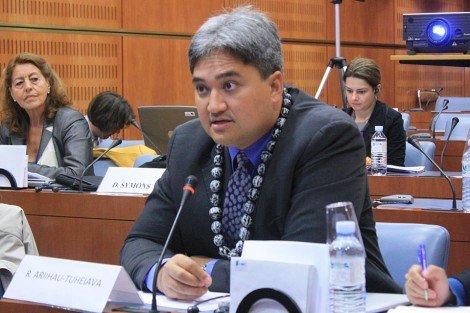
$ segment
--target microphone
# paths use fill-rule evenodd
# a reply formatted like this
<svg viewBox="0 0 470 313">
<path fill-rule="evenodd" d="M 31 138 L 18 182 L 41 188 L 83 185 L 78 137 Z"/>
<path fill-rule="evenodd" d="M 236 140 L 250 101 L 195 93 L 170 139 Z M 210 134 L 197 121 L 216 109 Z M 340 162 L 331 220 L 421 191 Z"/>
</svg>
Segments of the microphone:
<svg viewBox="0 0 470 313">
<path fill-rule="evenodd" d="M 113 148 L 121 144 L 122 143 L 122 139 L 120 138 L 118 138 L 114 140 L 107 149 L 89 164 L 85 169 L 80 176 L 79 181 L 79 192 L 83 192 L 83 179 L 86 172 L 101 158 L 105 155 Z"/>
<path fill-rule="evenodd" d="M 443 103 L 443 107 L 441 109 L 438 113 L 435 119 L 433 119 L 431 128 L 432 132 L 432 138 L 435 139 L 435 129 L 437 121 L 442 112 L 448 109 L 448 105 L 449 101 L 448 99 L 444 99 Z"/>
<path fill-rule="evenodd" d="M 182 210 L 190 196 L 191 196 L 195 193 L 195 189 L 197 185 L 198 181 L 196 177 L 191 175 L 186 178 L 186 182 L 183 188 L 183 193 L 179 207 L 175 218 L 165 243 L 158 260 L 153 282 L 152 299 L 152 303 L 150 313 L 158 313 L 156 296 L 157 290 L 157 281 L 158 273 L 168 246 L 170 242 L 176 225 L 179 219 L 180 214 Z"/>
<path fill-rule="evenodd" d="M 452 192 L 452 210 L 455 211 L 457 210 L 455 189 L 451 180 L 429 155 L 425 153 L 418 141 L 417 142 L 414 138 L 408 137 L 407 141 L 414 147 L 420 151 L 425 157 L 431 161 L 431 162 L 440 172 L 446 179 L 448 182 Z"/>
<path fill-rule="evenodd" d="M 458 117 L 454 117 L 452 118 L 451 127 L 448 136 L 447 136 L 445 144 L 441 153 L 440 160 L 440 164 L 442 169 L 444 169 L 443 158 L 444 154 L 450 139 L 452 132 L 459 122 L 459 118 Z"/>
<path fill-rule="evenodd" d="M 158 147 L 149 137 L 141 128 L 137 121 L 134 119 L 132 119 L 130 123 L 140 132 L 145 139 L 147 139 L 159 155 L 163 155 L 162 151 L 158 148 Z"/>
</svg>

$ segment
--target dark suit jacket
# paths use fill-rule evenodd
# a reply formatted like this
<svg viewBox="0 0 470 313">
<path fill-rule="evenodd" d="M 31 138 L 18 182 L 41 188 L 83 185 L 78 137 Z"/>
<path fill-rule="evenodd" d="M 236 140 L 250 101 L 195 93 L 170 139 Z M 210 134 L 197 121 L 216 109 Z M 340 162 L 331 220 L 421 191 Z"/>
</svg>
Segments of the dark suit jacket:
<svg viewBox="0 0 470 313">
<path fill-rule="evenodd" d="M 343 112 L 321 103 L 295 88 L 293 92 L 294 103 L 273 153 L 253 216 L 250 239 L 263 240 L 285 240 L 326 243 L 326 222 L 325 205 L 340 201 L 352 201 L 358 218 L 364 243 L 367 251 L 366 274 L 367 291 L 372 292 L 401 292 L 388 273 L 378 247 L 364 163 L 365 153 L 363 141 L 354 122 Z M 191 174 L 199 178 L 198 189 L 181 214 L 174 236 L 169 246 L 169 257 L 174 253 L 183 253 L 190 256 L 199 255 L 220 258 L 217 247 L 212 243 L 211 220 L 208 213 L 211 206 L 209 201 L 212 163 L 215 152 L 215 144 L 202 128 L 200 121 L 196 119 L 177 128 L 170 141 L 167 169 L 158 181 L 143 210 L 127 237 L 121 253 L 121 261 L 139 289 L 145 289 L 144 280 L 148 271 L 156 262 L 175 216 L 182 194 L 182 187 L 187 176 Z M 229 291 L 230 264 L 228 260 L 219 260 L 212 271 L 213 282 L 211 291 Z M 225 154 L 225 186 L 231 171 L 228 150 Z"/>
<path fill-rule="evenodd" d="M 75 176 L 80 176 L 86 166 L 90 164 L 93 160 L 91 135 L 88 124 L 82 114 L 72 108 L 62 107 L 57 112 L 54 121 L 45 123 L 37 158 L 39 160 L 51 139 L 55 147 L 56 157 L 58 163 L 58 167 L 54 167 L 32 163 L 28 163 L 28 170 L 52 178 L 64 173 Z M 26 145 L 26 140 L 13 133 L 10 133 L 6 127 L 2 125 L 0 132 L 0 144 L 15 145 Z M 46 128 L 53 126 L 52 132 Z M 92 175 L 92 170 L 88 174 Z"/>
<path fill-rule="evenodd" d="M 404 166 L 406 147 L 406 133 L 404 129 L 402 117 L 400 113 L 390 108 L 385 104 L 379 101 L 377 101 L 366 127 L 363 132 L 364 143 L 365 143 L 367 156 L 371 157 L 371 138 L 375 132 L 375 126 L 383 126 L 385 136 L 387 137 L 387 160 L 388 164 L 400 166 Z M 353 108 L 348 108 L 347 113 L 352 116 Z"/>
<path fill-rule="evenodd" d="M 463 285 L 465 289 L 466 298 L 466 302 L 465 305 L 470 305 L 470 270 L 464 270 L 463 272 L 456 276 L 454 278 L 458 279 Z"/>
</svg>

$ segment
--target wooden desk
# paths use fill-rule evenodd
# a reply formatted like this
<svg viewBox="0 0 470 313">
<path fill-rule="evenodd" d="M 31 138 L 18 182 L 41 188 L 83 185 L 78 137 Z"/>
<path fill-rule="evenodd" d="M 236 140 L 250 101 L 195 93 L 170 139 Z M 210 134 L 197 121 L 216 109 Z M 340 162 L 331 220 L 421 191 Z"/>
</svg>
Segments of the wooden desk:
<svg viewBox="0 0 470 313">
<path fill-rule="evenodd" d="M 431 121 L 435 114 L 436 113 L 434 113 L 430 111 L 419 111 L 414 112 L 412 111 L 410 112 L 405 112 L 410 114 L 410 126 L 415 126 L 419 131 L 416 132 L 425 132 L 421 130 L 429 130 L 430 124 Z"/>
<path fill-rule="evenodd" d="M 461 171 L 462 167 L 461 163 L 462 157 L 464 150 L 465 144 L 465 140 L 451 140 L 448 144 L 443 158 L 444 164 L 444 171 Z M 445 138 L 437 138 L 431 141 L 435 142 L 436 147 L 434 159 L 439 166 L 440 164 L 440 156 L 442 152 L 443 148 L 445 144 Z"/>
<path fill-rule="evenodd" d="M 32 190 L 11 191 L 5 190 L 0 190 L 0 202 L 17 205 L 23 208 L 26 214 L 34 235 L 40 255 L 54 257 L 111 264 L 119 264 L 119 253 L 125 238 L 135 220 L 144 206 L 146 196 L 101 195 L 86 193 L 54 193 L 50 191 L 44 191 L 37 193 Z"/>
<path fill-rule="evenodd" d="M 371 197 L 376 199 L 386 195 L 399 194 L 409 194 L 416 198 L 431 198 L 452 199 L 452 193 L 446 178 L 439 176 L 413 176 L 397 175 L 375 176 L 369 175 L 368 178 Z M 461 199 L 462 195 L 462 181 L 461 177 L 451 177 L 451 180 L 455 186 L 457 199 Z M 437 175 L 436 171 L 432 173 Z"/>
<path fill-rule="evenodd" d="M 449 231 L 451 241 L 448 267 L 448 271 L 450 275 L 456 274 L 465 269 L 470 268 L 470 233 L 468 229 L 470 225 L 470 214 L 461 212 L 436 211 L 426 210 L 417 208 L 411 209 L 395 208 L 382 208 L 380 207 L 373 209 L 375 220 L 381 222 L 400 222 L 419 223 L 440 225 L 444 227 Z"/>
</svg>

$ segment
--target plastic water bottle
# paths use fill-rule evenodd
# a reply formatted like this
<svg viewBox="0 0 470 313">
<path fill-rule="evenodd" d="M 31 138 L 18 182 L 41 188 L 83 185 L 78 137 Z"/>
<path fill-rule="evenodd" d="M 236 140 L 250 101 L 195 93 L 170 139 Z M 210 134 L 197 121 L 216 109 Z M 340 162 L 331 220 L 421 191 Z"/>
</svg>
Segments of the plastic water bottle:
<svg viewBox="0 0 470 313">
<path fill-rule="evenodd" d="M 375 126 L 375 132 L 371 139 L 371 157 L 372 161 L 371 166 L 371 171 L 372 175 L 376 175 L 380 176 L 382 175 L 386 175 L 387 171 L 387 139 L 383 131 L 383 126 Z"/>
<path fill-rule="evenodd" d="M 470 212 L 470 139 L 467 143 L 467 147 L 462 157 L 462 206 L 464 211 L 466 212 Z"/>
<path fill-rule="evenodd" d="M 340 221 L 336 223 L 337 238 L 331 244 L 329 249 L 330 253 L 330 272 L 329 281 L 330 313 L 362 313 L 366 312 L 365 268 L 365 255 L 364 248 L 355 235 L 355 231 L 356 225 L 354 221 Z"/>
</svg>

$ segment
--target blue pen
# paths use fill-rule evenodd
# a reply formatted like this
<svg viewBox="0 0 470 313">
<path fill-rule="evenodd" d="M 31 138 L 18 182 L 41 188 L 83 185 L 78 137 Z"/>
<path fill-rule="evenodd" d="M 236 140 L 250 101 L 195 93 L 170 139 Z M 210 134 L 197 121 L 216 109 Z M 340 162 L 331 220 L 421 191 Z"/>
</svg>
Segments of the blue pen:
<svg viewBox="0 0 470 313">
<path fill-rule="evenodd" d="M 424 244 L 420 244 L 418 248 L 418 260 L 420 264 L 423 271 L 427 268 L 427 261 L 426 256 L 425 245 Z M 424 292 L 425 301 L 428 301 L 428 291 L 427 288 Z"/>
</svg>

